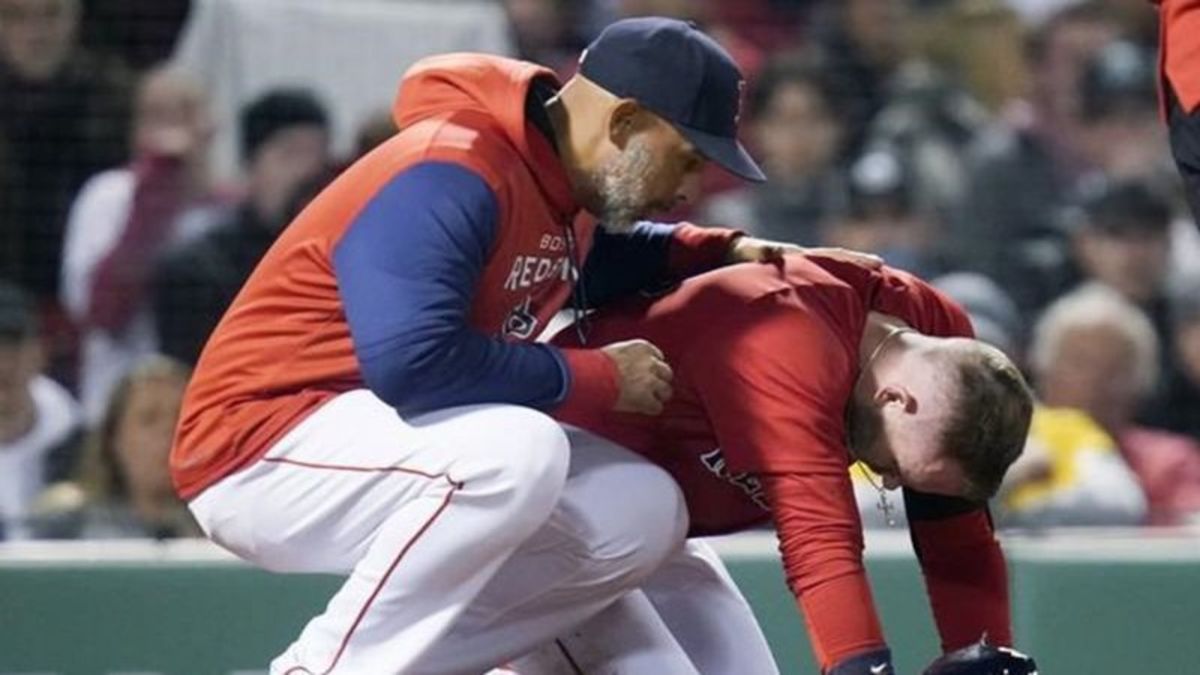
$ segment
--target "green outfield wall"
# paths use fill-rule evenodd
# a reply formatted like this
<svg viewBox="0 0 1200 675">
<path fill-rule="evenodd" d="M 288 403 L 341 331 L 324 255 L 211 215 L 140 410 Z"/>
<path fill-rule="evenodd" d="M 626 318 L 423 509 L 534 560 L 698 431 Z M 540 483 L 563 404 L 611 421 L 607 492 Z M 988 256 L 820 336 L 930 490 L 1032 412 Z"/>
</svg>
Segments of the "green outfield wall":
<svg viewBox="0 0 1200 675">
<path fill-rule="evenodd" d="M 313 575 L 272 575 L 229 560 L 204 544 L 165 545 L 139 543 L 0 547 L 0 675 L 213 675 L 262 673 L 271 656 L 283 648 L 340 583 L 337 578 Z M 1086 534 L 1023 538 L 1008 542 L 1017 644 L 1039 657 L 1043 675 L 1200 675 L 1200 533 L 1166 535 Z M 936 640 L 916 563 L 903 535 L 890 533 L 868 538 L 868 568 L 900 674 L 916 673 L 937 652 Z M 718 542 L 718 548 L 755 609 L 784 673 L 816 673 L 798 614 L 784 583 L 771 536 L 759 535 Z"/>
</svg>

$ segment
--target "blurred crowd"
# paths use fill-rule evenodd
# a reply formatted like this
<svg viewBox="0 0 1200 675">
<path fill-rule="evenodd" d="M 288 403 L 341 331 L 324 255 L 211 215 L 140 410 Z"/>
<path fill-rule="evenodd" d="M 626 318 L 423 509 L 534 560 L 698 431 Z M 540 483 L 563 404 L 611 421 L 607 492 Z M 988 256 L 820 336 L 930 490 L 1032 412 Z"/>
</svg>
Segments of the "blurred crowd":
<svg viewBox="0 0 1200 675">
<path fill-rule="evenodd" d="M 979 335 L 1022 363 L 1041 398 L 1026 449 L 993 507 L 1002 527 L 1200 523 L 1200 231 L 1187 215 L 1158 108 L 1155 7 L 1143 0 L 515 0 L 470 3 L 506 31 L 513 54 L 571 75 L 581 49 L 606 23 L 623 16 L 659 14 L 695 20 L 735 55 L 748 79 L 741 130 L 771 180 L 747 188 L 712 168 L 699 201 L 682 205 L 671 217 L 738 228 L 770 239 L 867 250 L 930 280 L 966 307 Z M 338 170 L 395 132 L 387 109 L 354 121 L 354 142 L 335 152 L 334 123 L 346 117 L 329 91 L 307 78 L 266 88 L 240 102 L 228 121 L 213 113 L 212 92 L 228 84 L 199 76 L 172 58 L 198 7 L 222 0 L 0 0 L 0 539 L 194 536 L 199 532 L 171 488 L 166 462 L 182 392 L 205 339 L 275 236 Z M 226 176 L 214 167 L 213 142 L 222 133 L 236 139 L 238 169 Z M 371 4 L 402 23 L 421 2 Z M 877 525 L 874 490 L 861 483 L 864 521 Z"/>
</svg>

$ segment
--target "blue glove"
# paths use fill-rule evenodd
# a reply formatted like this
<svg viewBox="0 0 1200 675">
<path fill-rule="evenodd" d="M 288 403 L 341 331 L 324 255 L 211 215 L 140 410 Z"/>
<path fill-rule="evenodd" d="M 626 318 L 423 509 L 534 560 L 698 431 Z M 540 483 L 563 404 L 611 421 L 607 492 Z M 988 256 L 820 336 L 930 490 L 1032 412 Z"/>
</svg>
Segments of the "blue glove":
<svg viewBox="0 0 1200 675">
<path fill-rule="evenodd" d="M 895 675 L 895 670 L 892 664 L 890 649 L 882 648 L 870 652 L 864 653 L 838 663 L 827 671 L 825 675 Z"/>
<path fill-rule="evenodd" d="M 1031 657 L 1006 647 L 995 647 L 987 644 L 985 637 L 980 642 L 944 655 L 936 660 L 926 668 L 923 675 L 1038 675 L 1037 666 Z"/>
</svg>

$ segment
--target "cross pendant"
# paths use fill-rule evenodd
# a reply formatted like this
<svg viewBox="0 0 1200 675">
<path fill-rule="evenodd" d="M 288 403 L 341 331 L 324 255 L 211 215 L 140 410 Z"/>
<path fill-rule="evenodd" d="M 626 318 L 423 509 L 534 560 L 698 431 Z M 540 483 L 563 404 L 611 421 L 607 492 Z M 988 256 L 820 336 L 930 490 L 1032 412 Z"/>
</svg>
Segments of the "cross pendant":
<svg viewBox="0 0 1200 675">
<path fill-rule="evenodd" d="M 893 514 L 894 508 L 886 493 L 882 490 L 879 490 L 879 501 L 876 508 L 882 512 L 887 526 L 893 527 L 897 524 Z"/>
</svg>

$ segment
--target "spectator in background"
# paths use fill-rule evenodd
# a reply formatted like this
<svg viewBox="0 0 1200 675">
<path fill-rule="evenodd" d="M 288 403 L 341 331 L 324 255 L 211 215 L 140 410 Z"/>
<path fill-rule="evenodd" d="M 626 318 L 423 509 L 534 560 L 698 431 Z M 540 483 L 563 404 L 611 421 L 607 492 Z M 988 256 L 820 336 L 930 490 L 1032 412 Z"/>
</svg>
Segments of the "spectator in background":
<svg viewBox="0 0 1200 675">
<path fill-rule="evenodd" d="M 580 32 L 582 3 L 575 0 L 504 0 L 518 54 L 522 59 L 543 64 L 555 71 L 558 76 L 565 80 L 574 74 L 579 54 L 591 39 Z"/>
<path fill-rule="evenodd" d="M 1137 477 L 1148 501 L 1148 523 L 1172 524 L 1200 517 L 1200 444 L 1185 436 L 1137 425 L 1133 417 L 1140 403 L 1153 392 L 1159 373 L 1159 345 L 1153 327 L 1143 312 L 1111 289 L 1099 284 L 1088 284 L 1052 303 L 1037 323 L 1030 352 L 1037 390 L 1043 403 L 1050 408 L 1073 408 L 1087 414 L 1102 430 L 1114 439 L 1122 455 Z"/>
<path fill-rule="evenodd" d="M 1073 232 L 1074 257 L 1084 280 L 1098 282 L 1112 289 L 1145 312 L 1151 322 L 1160 345 L 1169 345 L 1173 339 L 1173 330 L 1169 312 L 1168 289 L 1171 276 L 1170 247 L 1171 204 L 1154 186 L 1142 180 L 1109 181 L 1101 179 L 1083 184 L 1067 217 L 1068 226 Z M 1167 404 L 1164 391 L 1158 389 L 1143 401 L 1143 413 L 1154 413 Z M 1159 348 L 1159 370 L 1166 373 L 1177 369 L 1173 350 Z"/>
<path fill-rule="evenodd" d="M 740 227 L 761 237 L 805 245 L 817 245 L 822 221 L 842 209 L 845 195 L 844 174 L 840 162 L 844 128 L 840 115 L 841 107 L 826 76 L 793 55 L 778 57 L 768 64 L 751 90 L 747 103 L 752 144 L 759 149 L 768 182 L 724 193 L 710 200 L 704 207 L 703 221 Z"/>
<path fill-rule="evenodd" d="M 929 4 L 923 51 L 927 57 L 964 86 L 975 100 L 980 101 L 990 111 L 996 112 L 1022 95 L 1027 85 L 1028 74 L 1023 52 L 1025 28 L 1009 0 L 950 0 Z"/>
<path fill-rule="evenodd" d="M 0 277 L 18 282 L 42 307 L 56 305 L 66 211 L 74 194 L 90 174 L 121 162 L 127 155 L 130 81 L 124 70 L 114 61 L 88 54 L 80 47 L 77 37 L 81 7 L 79 0 L 0 0 L 0 219 Z"/>
<path fill-rule="evenodd" d="M 1056 294 L 1068 281 L 1065 276 L 1070 254 L 1064 236 L 1058 228 L 1057 216 L 1072 188 L 1088 168 L 1080 114 L 1080 85 L 1083 71 L 1089 59 L 1119 37 L 1121 28 L 1115 16 L 1099 0 L 1074 3 L 1055 13 L 1030 36 L 1026 49 L 1032 81 L 1028 100 L 1014 103 L 1002 116 L 1002 123 L 987 131 L 970 150 L 967 161 L 968 185 L 966 199 L 954 220 L 950 238 L 952 254 L 962 268 L 987 274 L 1009 290 L 1026 316 L 1033 316 L 1050 299 L 1042 289 L 1050 288 Z"/>
<path fill-rule="evenodd" d="M 1019 366 L 1024 364 L 1026 328 L 1017 306 L 1008 293 L 991 279 L 981 274 L 966 272 L 956 272 L 933 279 L 932 285 L 958 303 L 967 311 L 977 338 L 1000 349 Z"/>
<path fill-rule="evenodd" d="M 207 338 L 256 264 L 291 218 L 298 213 L 297 202 L 323 188 L 331 162 L 327 111 L 310 91 L 299 89 L 279 89 L 267 93 L 244 108 L 241 121 L 242 152 L 247 192 L 240 206 L 223 222 L 203 236 L 172 251 L 159 262 L 154 278 L 153 301 L 154 318 L 162 352 L 187 364 L 194 364 Z"/>
<path fill-rule="evenodd" d="M 1166 132 L 1161 123 L 1156 90 L 1156 56 L 1150 49 L 1122 40 L 1108 44 L 1087 61 L 1079 86 L 1079 97 L 1082 144 L 1088 166 L 1116 179 L 1173 176 L 1174 170 L 1170 163 Z"/>
<path fill-rule="evenodd" d="M 839 87 L 839 100 L 845 103 L 839 113 L 845 128 L 848 154 L 853 157 L 862 151 L 870 123 L 889 100 L 891 79 L 910 58 L 913 26 L 911 0 L 845 0 L 822 4 L 813 24 L 813 53 L 820 67 Z"/>
<path fill-rule="evenodd" d="M 93 539 L 153 537 L 157 539 L 203 536 L 182 501 L 175 494 L 168 471 L 168 456 L 184 390 L 191 372 L 181 364 L 158 354 L 142 358 L 126 375 L 113 393 L 100 425 L 91 433 L 77 480 L 57 484 L 46 491 L 37 508 L 36 533 L 43 538 L 76 538 Z"/>
<path fill-rule="evenodd" d="M 192 0 L 87 0 L 82 27 L 83 42 L 96 52 L 104 51 L 120 58 L 129 66 L 141 71 L 167 60 L 171 57 L 184 22 L 192 5 Z"/>
<path fill-rule="evenodd" d="M 993 513 L 1000 527 L 1037 528 L 1063 526 L 1130 526 L 1144 524 L 1147 510 L 1146 499 L 1137 477 L 1126 462 L 1114 440 L 1086 413 L 1075 409 L 1038 407 L 1035 411 L 1027 444 L 1021 456 L 1010 468 L 997 496 Z"/>
<path fill-rule="evenodd" d="M 885 106 L 876 114 L 868 128 L 859 157 L 884 152 L 896 156 L 905 168 L 912 193 L 913 209 L 939 230 L 957 211 L 968 191 L 967 169 L 963 156 L 971 145 L 984 131 L 989 121 L 987 111 L 975 100 L 931 64 L 921 61 L 913 61 L 893 76 L 889 87 L 891 93 Z"/>
<path fill-rule="evenodd" d="M 63 387 L 41 373 L 43 358 L 33 306 L 26 294 L 15 285 L 0 282 L 0 539 L 22 539 L 33 535 L 28 518 L 31 506 L 50 482 L 63 479 L 74 467 L 79 417 L 77 404 Z"/>
<path fill-rule="evenodd" d="M 1173 350 L 1175 367 L 1165 372 L 1165 389 L 1162 406 L 1143 410 L 1143 419 L 1150 425 L 1185 434 L 1200 442 L 1200 282 L 1195 280 L 1171 292 L 1170 309 L 1172 339 L 1167 347 Z"/>
<path fill-rule="evenodd" d="M 355 145 L 354 154 L 346 164 L 348 165 L 365 155 L 398 132 L 397 126 L 389 109 L 382 109 L 367 117 L 359 126 L 355 136 Z"/>
<path fill-rule="evenodd" d="M 931 277 L 937 275 L 940 266 L 930 245 L 930 237 L 935 228 L 932 222 L 918 210 L 910 171 L 894 153 L 873 150 L 852 163 L 847 182 L 845 212 L 836 215 L 828 221 L 823 234 L 823 245 L 849 248 L 878 254 L 889 264 L 921 276 Z"/>
<path fill-rule="evenodd" d="M 206 96 L 195 81 L 181 72 L 164 66 L 145 74 L 137 90 L 133 128 L 133 159 L 127 165 L 100 173 L 88 181 L 71 208 L 63 257 L 62 303 L 82 330 L 83 344 L 79 381 L 83 406 L 89 425 L 98 422 L 113 387 L 138 357 L 156 351 L 157 343 L 147 299 L 149 278 L 155 260 L 170 243 L 195 237 L 215 224 L 224 211 L 212 188 L 208 166 L 209 146 L 213 131 Z"/>
</svg>

